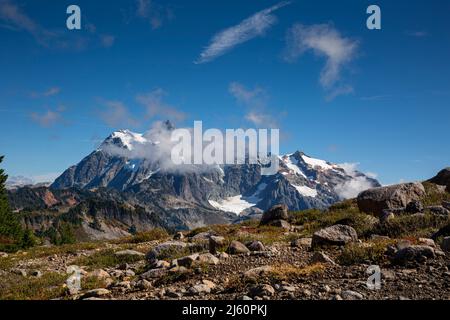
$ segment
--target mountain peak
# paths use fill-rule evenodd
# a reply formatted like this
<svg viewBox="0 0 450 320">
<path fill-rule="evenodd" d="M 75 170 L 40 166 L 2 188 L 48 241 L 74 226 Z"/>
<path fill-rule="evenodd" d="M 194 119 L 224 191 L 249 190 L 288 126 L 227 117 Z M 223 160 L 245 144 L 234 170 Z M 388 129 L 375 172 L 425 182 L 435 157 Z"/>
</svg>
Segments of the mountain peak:
<svg viewBox="0 0 450 320">
<path fill-rule="evenodd" d="M 102 144 L 102 147 L 114 145 L 119 147 L 127 149 L 131 151 L 136 144 L 143 144 L 147 142 L 143 134 L 133 132 L 127 129 L 124 129 L 113 132 Z"/>
</svg>

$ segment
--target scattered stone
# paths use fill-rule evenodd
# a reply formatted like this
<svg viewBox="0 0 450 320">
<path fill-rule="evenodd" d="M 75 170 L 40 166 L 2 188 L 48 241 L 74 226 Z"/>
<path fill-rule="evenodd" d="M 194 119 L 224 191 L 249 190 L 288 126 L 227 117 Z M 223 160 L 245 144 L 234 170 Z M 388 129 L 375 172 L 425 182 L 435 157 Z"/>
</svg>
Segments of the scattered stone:
<svg viewBox="0 0 450 320">
<path fill-rule="evenodd" d="M 38 278 L 42 277 L 42 272 L 38 270 L 34 270 L 29 274 L 32 276 Z"/>
<path fill-rule="evenodd" d="M 245 272 L 244 271 L 244 276 L 251 278 L 258 278 L 264 275 L 264 274 L 268 274 L 272 272 L 273 271 L 273 267 L 269 266 L 263 266 L 261 267 L 253 268 Z"/>
<path fill-rule="evenodd" d="M 444 252 L 450 252 L 450 237 L 446 237 L 442 240 L 441 247 Z"/>
<path fill-rule="evenodd" d="M 443 201 L 442 204 L 442 206 L 448 210 L 450 210 L 450 201 Z"/>
<path fill-rule="evenodd" d="M 216 288 L 216 284 L 213 282 L 209 280 L 205 279 L 201 281 L 203 282 L 202 283 L 207 286 L 212 290 Z"/>
<path fill-rule="evenodd" d="M 385 209 L 389 210 L 399 208 L 405 208 L 411 201 L 418 201 L 427 194 L 422 184 L 417 182 L 418 183 L 407 183 L 390 186 L 374 188 L 361 192 L 357 198 L 358 207 L 361 212 L 372 213 L 381 216 Z"/>
<path fill-rule="evenodd" d="M 165 242 L 158 245 L 149 252 L 146 257 L 147 259 L 148 260 L 152 262 L 156 260 L 164 260 L 168 254 L 173 254 L 182 253 L 186 251 L 187 245 L 186 243 L 179 241 L 167 241 L 169 242 Z"/>
<path fill-rule="evenodd" d="M 268 296 L 273 296 L 275 293 L 275 289 L 271 286 L 267 284 L 264 284 L 260 285 L 256 285 L 250 288 L 249 295 L 250 297 L 254 297 L 259 296 L 257 297 Z"/>
<path fill-rule="evenodd" d="M 358 238 L 356 231 L 352 227 L 344 225 L 335 225 L 318 231 L 313 234 L 312 243 L 313 248 L 321 246 L 325 246 L 332 245 L 341 246 L 346 244 L 350 242 L 357 242 Z"/>
<path fill-rule="evenodd" d="M 28 276 L 27 275 L 27 271 L 23 269 L 13 269 L 11 272 L 15 274 L 20 275 L 24 277 Z"/>
<path fill-rule="evenodd" d="M 213 265 L 217 265 L 219 263 L 219 259 L 212 254 L 210 253 L 205 253 L 199 255 L 196 260 L 196 263 Z"/>
<path fill-rule="evenodd" d="M 246 295 L 243 296 L 239 299 L 242 300 L 247 301 L 254 300 L 252 298 Z"/>
<path fill-rule="evenodd" d="M 388 280 L 395 280 L 396 276 L 395 277 L 395 272 L 391 270 L 382 270 L 381 273 L 383 279 Z"/>
<path fill-rule="evenodd" d="M 361 293 L 354 291 L 348 290 L 341 292 L 341 297 L 345 300 L 360 300 L 364 299 L 363 295 Z"/>
<path fill-rule="evenodd" d="M 415 213 L 423 212 L 424 208 L 424 207 L 421 201 L 417 200 L 416 201 L 412 201 L 408 203 L 405 209 L 405 212 L 408 213 L 414 214 Z"/>
<path fill-rule="evenodd" d="M 167 274 L 169 270 L 165 269 L 151 269 L 144 273 L 139 276 L 143 279 L 152 279 L 161 277 Z"/>
<path fill-rule="evenodd" d="M 279 220 L 275 220 L 268 223 L 265 225 L 281 228 L 286 230 L 290 230 L 291 228 L 291 226 L 287 221 L 280 219 Z"/>
<path fill-rule="evenodd" d="M 395 218 L 395 214 L 392 212 L 388 210 L 383 210 L 383 211 L 380 217 L 380 222 L 383 223 L 387 222 Z"/>
<path fill-rule="evenodd" d="M 260 241 L 253 241 L 247 246 L 250 251 L 264 251 L 266 250 L 264 244 Z"/>
<path fill-rule="evenodd" d="M 398 250 L 394 257 L 394 262 L 398 264 L 403 265 L 407 264 L 411 262 L 418 262 L 422 263 L 428 259 L 432 259 L 435 258 L 435 253 L 432 247 L 421 245 L 411 245 L 413 246 L 406 247 L 402 249 Z"/>
<path fill-rule="evenodd" d="M 87 276 L 90 277 L 94 277 L 101 280 L 105 279 L 110 278 L 110 274 L 102 269 L 97 269 L 93 271 L 88 273 Z"/>
<path fill-rule="evenodd" d="M 202 283 L 203 284 L 199 284 L 192 286 L 193 287 L 189 288 L 188 293 L 191 295 L 199 295 L 208 294 L 211 292 L 211 288 L 207 285 Z"/>
<path fill-rule="evenodd" d="M 82 295 L 81 299 L 93 298 L 97 298 L 107 296 L 111 294 L 112 293 L 108 290 L 103 288 L 97 288 L 99 289 L 95 289 L 88 291 L 83 295 Z"/>
<path fill-rule="evenodd" d="M 333 265 L 337 264 L 328 256 L 325 253 L 321 252 L 315 252 L 312 257 L 311 259 L 311 263 L 327 263 Z"/>
<path fill-rule="evenodd" d="M 425 209 L 430 211 L 432 214 L 439 215 L 448 216 L 450 213 L 450 211 L 444 207 L 442 206 L 429 206 L 425 208 Z"/>
<path fill-rule="evenodd" d="M 188 268 L 190 268 L 193 264 L 195 260 L 199 257 L 199 254 L 195 254 L 187 256 L 177 259 L 177 264 L 178 266 L 182 266 Z"/>
<path fill-rule="evenodd" d="M 299 239 L 293 240 L 291 243 L 291 247 L 310 247 L 312 242 L 312 238 L 301 238 Z"/>
<path fill-rule="evenodd" d="M 159 260 L 154 264 L 154 268 L 168 268 L 172 265 L 170 263 L 164 260 Z"/>
<path fill-rule="evenodd" d="M 288 208 L 286 205 L 282 204 L 281 205 L 277 205 L 273 207 L 267 211 L 263 213 L 260 223 L 261 225 L 265 225 L 268 224 L 273 221 L 278 220 L 288 220 L 289 216 L 288 215 Z"/>
<path fill-rule="evenodd" d="M 434 248 L 435 247 L 436 247 L 435 243 L 433 239 L 425 238 L 419 238 L 418 241 L 419 244 L 429 246 Z"/>
<path fill-rule="evenodd" d="M 184 234 L 182 232 L 178 232 L 174 235 L 173 239 L 176 240 L 181 240 L 185 238 Z"/>
<path fill-rule="evenodd" d="M 230 243 L 230 244 L 227 250 L 228 253 L 233 254 L 242 254 L 250 252 L 250 251 L 245 245 L 238 241 L 234 240 Z"/>
<path fill-rule="evenodd" d="M 166 289 L 165 295 L 170 298 L 174 298 L 176 299 L 182 297 L 182 294 L 178 292 L 177 292 L 173 289 L 168 289 L 167 291 Z"/>
<path fill-rule="evenodd" d="M 152 288 L 152 283 L 144 279 L 142 279 L 137 281 L 135 287 L 140 290 L 148 290 Z"/>
<path fill-rule="evenodd" d="M 228 259 L 229 257 L 229 255 L 225 252 L 220 252 L 218 255 L 219 259 Z"/>
<path fill-rule="evenodd" d="M 145 256 L 146 255 L 142 253 L 134 250 L 123 250 L 121 251 L 115 252 L 115 255 L 118 257 L 122 257 L 126 256 L 140 258 Z"/>
<path fill-rule="evenodd" d="M 8 254 L 4 252 L 0 252 L 0 258 L 7 258 L 8 256 Z"/>
<path fill-rule="evenodd" d="M 210 236 L 209 241 L 209 252 L 213 254 L 217 253 L 218 250 L 225 245 L 225 238 L 220 236 Z"/>
</svg>

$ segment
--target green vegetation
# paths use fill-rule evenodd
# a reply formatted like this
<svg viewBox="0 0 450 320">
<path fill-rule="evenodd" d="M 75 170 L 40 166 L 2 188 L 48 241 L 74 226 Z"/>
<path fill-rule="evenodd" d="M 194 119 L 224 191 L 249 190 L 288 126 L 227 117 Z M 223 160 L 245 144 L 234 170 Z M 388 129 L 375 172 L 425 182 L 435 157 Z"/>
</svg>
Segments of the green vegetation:
<svg viewBox="0 0 450 320">
<path fill-rule="evenodd" d="M 133 263 L 143 259 L 142 257 L 130 256 L 129 255 L 119 256 L 115 255 L 115 251 L 111 249 L 107 249 L 95 253 L 89 256 L 85 257 L 81 257 L 76 260 L 73 264 L 81 266 L 85 266 L 94 269 L 110 267 L 126 263 Z"/>
<path fill-rule="evenodd" d="M 387 246 L 393 241 L 380 240 L 382 241 L 373 241 L 365 243 L 351 243 L 346 245 L 337 260 L 339 264 L 346 265 L 350 265 L 369 262 L 373 264 L 383 264 L 386 260 L 386 256 L 385 254 Z"/>
<path fill-rule="evenodd" d="M 169 235 L 167 231 L 161 228 L 156 228 L 151 230 L 134 234 L 133 236 L 124 238 L 119 240 L 119 243 L 135 243 L 133 244 L 148 242 L 158 240 L 163 240 L 169 238 Z"/>
<path fill-rule="evenodd" d="M 0 169 L 0 251 L 13 252 L 23 248 L 27 248 L 34 245 L 35 241 L 31 231 L 25 230 L 20 223 L 19 216 L 10 210 L 5 184 L 8 176 L 5 174 L 3 169 Z M 3 155 L 0 159 L 0 164 L 3 160 Z"/>
<path fill-rule="evenodd" d="M 9 274 L 3 277 L 0 283 L 0 300 L 47 300 L 59 297 L 64 294 L 64 290 L 63 285 L 68 277 L 64 274 L 52 273 L 44 273 L 41 278 L 25 277 L 13 274 Z"/>
</svg>

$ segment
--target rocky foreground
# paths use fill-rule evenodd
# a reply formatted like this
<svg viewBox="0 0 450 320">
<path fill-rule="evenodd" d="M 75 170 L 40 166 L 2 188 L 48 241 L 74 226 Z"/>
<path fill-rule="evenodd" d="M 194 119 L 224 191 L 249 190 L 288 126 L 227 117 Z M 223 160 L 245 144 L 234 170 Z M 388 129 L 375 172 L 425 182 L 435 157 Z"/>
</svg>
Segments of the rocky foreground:
<svg viewBox="0 0 450 320">
<path fill-rule="evenodd" d="M 0 276 L 4 279 L 0 285 L 0 299 L 141 299 L 145 300 L 164 299 L 229 299 L 233 300 L 308 299 L 360 300 L 367 299 L 450 299 L 450 195 L 448 186 L 440 180 L 438 184 L 432 182 L 408 184 L 373 189 L 363 193 L 357 199 L 338 204 L 325 211 L 312 210 L 288 213 L 286 206 L 277 206 L 267 211 L 259 221 L 253 220 L 234 225 L 217 225 L 170 235 L 159 229 L 115 241 L 34 248 L 28 251 L 11 254 L 0 253 Z M 372 282 L 377 288 L 369 287 L 366 282 L 372 274 L 374 264 L 381 269 L 380 282 Z M 76 285 L 73 270 L 78 270 L 81 278 L 81 288 Z"/>
</svg>

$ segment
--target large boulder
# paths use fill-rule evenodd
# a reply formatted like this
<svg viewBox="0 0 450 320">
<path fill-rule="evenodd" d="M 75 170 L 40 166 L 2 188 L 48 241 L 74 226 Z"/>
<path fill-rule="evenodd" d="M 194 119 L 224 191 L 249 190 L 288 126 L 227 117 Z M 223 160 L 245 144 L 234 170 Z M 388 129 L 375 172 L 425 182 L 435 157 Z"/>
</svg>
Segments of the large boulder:
<svg viewBox="0 0 450 320">
<path fill-rule="evenodd" d="M 429 180 L 429 182 L 440 185 L 446 186 L 448 192 L 450 192 L 450 167 L 447 167 L 439 172 L 436 176 Z"/>
<path fill-rule="evenodd" d="M 364 191 L 358 195 L 357 199 L 358 207 L 362 212 L 375 214 L 381 216 L 384 210 L 391 210 L 401 208 L 406 208 L 410 202 L 417 201 L 426 195 L 425 189 L 421 183 L 404 183 L 406 184 L 401 184 L 390 186 L 375 188 Z"/>
<path fill-rule="evenodd" d="M 231 242 L 227 250 L 228 253 L 233 254 L 242 254 L 250 252 L 250 250 L 242 243 L 238 241 L 235 240 Z"/>
<path fill-rule="evenodd" d="M 429 246 L 423 245 L 411 245 L 413 246 L 408 246 L 397 251 L 394 257 L 393 262 L 400 265 L 406 265 L 410 263 L 417 262 L 421 263 L 427 260 L 427 259 L 431 259 L 435 258 L 435 252 L 433 248 Z"/>
<path fill-rule="evenodd" d="M 189 248 L 187 244 L 183 242 L 179 241 L 168 241 L 158 245 L 149 252 L 146 257 L 149 261 L 163 260 L 168 258 L 174 255 L 178 255 L 187 252 Z"/>
<path fill-rule="evenodd" d="M 261 225 L 265 225 L 269 224 L 274 221 L 281 220 L 288 220 L 288 208 L 286 205 L 282 204 L 281 205 L 277 205 L 273 207 L 267 211 L 262 215 L 261 222 L 260 220 Z"/>
<path fill-rule="evenodd" d="M 323 246 L 341 246 L 346 244 L 350 242 L 356 242 L 358 239 L 357 233 L 354 228 L 344 225 L 333 225 L 333 226 L 320 230 L 314 233 L 313 236 L 311 245 L 313 248 Z"/>
</svg>

